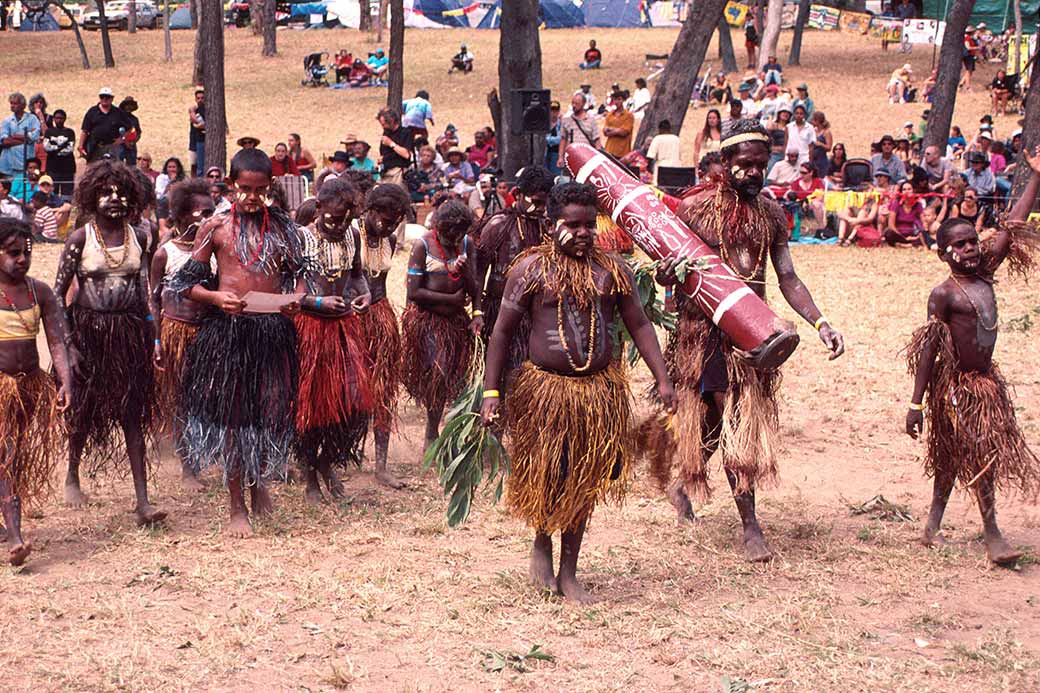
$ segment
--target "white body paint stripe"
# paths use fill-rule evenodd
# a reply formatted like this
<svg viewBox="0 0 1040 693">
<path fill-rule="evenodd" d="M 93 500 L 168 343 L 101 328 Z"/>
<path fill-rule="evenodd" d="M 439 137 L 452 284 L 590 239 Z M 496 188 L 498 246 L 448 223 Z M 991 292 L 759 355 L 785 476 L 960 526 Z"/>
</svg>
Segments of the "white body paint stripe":
<svg viewBox="0 0 1040 693">
<path fill-rule="evenodd" d="M 616 223 L 620 215 L 635 198 L 645 193 L 650 192 L 645 185 L 641 185 L 627 192 L 618 202 L 612 214 L 612 220 Z"/>
<path fill-rule="evenodd" d="M 740 300 L 745 296 L 753 293 L 749 287 L 744 286 L 725 297 L 715 310 L 711 320 L 718 325 L 725 314 Z"/>
<path fill-rule="evenodd" d="M 575 177 L 575 180 L 580 183 L 584 184 L 592 173 L 595 168 L 607 161 L 606 157 L 604 155 L 597 153 L 579 169 Z"/>
</svg>

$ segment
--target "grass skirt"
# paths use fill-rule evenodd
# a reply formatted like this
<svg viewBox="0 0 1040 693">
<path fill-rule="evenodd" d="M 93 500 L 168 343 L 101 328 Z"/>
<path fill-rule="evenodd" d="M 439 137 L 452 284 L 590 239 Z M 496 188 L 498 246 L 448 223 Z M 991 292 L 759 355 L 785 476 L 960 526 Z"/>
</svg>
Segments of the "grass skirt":
<svg viewBox="0 0 1040 693">
<path fill-rule="evenodd" d="M 187 352 L 179 417 L 185 423 L 179 437 L 179 449 L 184 451 L 185 459 L 196 472 L 217 464 L 223 469 L 224 479 L 241 475 L 246 486 L 253 486 L 264 478 L 285 476 L 295 437 L 295 410 L 298 376 L 295 329 L 291 321 L 282 315 L 231 315 L 216 311 L 205 318 Z"/>
<path fill-rule="evenodd" d="M 163 370 L 156 369 L 156 385 L 157 403 L 160 419 L 160 432 L 167 434 L 174 430 L 174 419 L 177 413 L 187 352 L 189 346 L 194 339 L 199 329 L 198 325 L 168 318 L 162 320 L 161 336 L 163 355 Z"/>
<path fill-rule="evenodd" d="M 53 473 L 62 449 L 61 420 L 56 407 L 57 392 L 53 378 L 38 368 L 32 373 L 16 376 L 0 373 L 0 478 L 9 482 L 11 494 L 20 498 L 24 505 L 38 506 L 50 490 Z"/>
<path fill-rule="evenodd" d="M 360 317 L 349 315 L 338 318 L 324 318 L 300 312 L 294 319 L 297 335 L 300 375 L 296 408 L 297 454 L 305 464 L 327 465 L 345 465 L 350 461 L 359 467 L 373 399 L 367 360 L 368 355 L 361 329 Z"/>
<path fill-rule="evenodd" d="M 669 336 L 665 356 L 678 398 L 678 411 L 673 420 L 657 417 L 641 425 L 637 433 L 637 442 L 641 453 L 649 458 L 652 474 L 664 488 L 671 480 L 672 467 L 678 462 L 680 480 L 686 492 L 705 501 L 710 495 L 708 459 L 705 455 L 704 443 L 717 443 L 723 466 L 736 477 L 736 493 L 743 493 L 775 480 L 777 476 L 775 449 L 779 426 L 778 410 L 776 398 L 780 380 L 779 371 L 758 372 L 735 353 L 731 344 L 724 337 L 722 344 L 729 384 L 716 441 L 703 439 L 712 432 L 705 430 L 708 407 L 704 399 L 711 394 L 701 392 L 701 378 L 708 349 L 717 329 L 692 302 L 687 302 L 680 311 L 677 327 Z"/>
<path fill-rule="evenodd" d="M 628 482 L 630 452 L 629 435 L 631 415 L 628 385 L 621 368 L 615 365 L 594 375 L 571 377 L 547 372 L 527 363 L 521 367 L 510 395 L 507 422 L 510 438 L 509 452 L 513 467 L 508 482 L 508 505 L 511 512 L 539 531 L 549 533 L 574 529 L 590 516 L 597 502 L 609 497 L 619 503 L 623 500 Z"/>
<path fill-rule="evenodd" d="M 122 421 L 137 421 L 150 448 L 154 442 L 154 428 L 157 423 L 154 410 L 153 336 L 143 307 L 135 312 L 100 312 L 75 304 L 68 310 L 72 344 L 81 356 L 79 367 L 73 371 L 73 399 L 67 413 L 69 437 L 81 436 L 85 439 L 84 457 L 91 475 L 115 463 L 128 460 L 123 446 Z"/>
<path fill-rule="evenodd" d="M 372 424 L 374 431 L 389 432 L 395 427 L 400 379 L 401 337 L 395 312 L 389 300 L 385 298 L 373 304 L 368 311 L 360 316 L 366 345 L 369 368 L 371 375 L 371 388 L 373 400 Z"/>
<path fill-rule="evenodd" d="M 402 340 L 403 344 L 401 370 L 402 381 L 409 395 L 418 403 L 427 409 L 440 408 L 455 399 L 463 388 L 471 359 L 472 347 L 472 336 L 468 328 L 469 320 L 462 311 L 451 317 L 445 317 L 422 309 L 410 303 L 402 317 Z"/>
<path fill-rule="evenodd" d="M 928 408 L 930 423 L 928 437 L 927 475 L 947 482 L 956 481 L 969 488 L 984 476 L 990 476 L 1000 490 L 1017 489 L 1028 497 L 1034 497 L 1040 488 L 1040 459 L 1029 449 L 1017 423 L 1006 383 L 995 363 L 988 372 L 965 372 L 958 369 L 955 350 L 948 326 L 941 321 L 933 320 L 915 332 L 907 350 L 909 372 L 915 375 L 925 348 L 932 343 L 938 344 L 936 360 L 928 387 Z"/>
</svg>

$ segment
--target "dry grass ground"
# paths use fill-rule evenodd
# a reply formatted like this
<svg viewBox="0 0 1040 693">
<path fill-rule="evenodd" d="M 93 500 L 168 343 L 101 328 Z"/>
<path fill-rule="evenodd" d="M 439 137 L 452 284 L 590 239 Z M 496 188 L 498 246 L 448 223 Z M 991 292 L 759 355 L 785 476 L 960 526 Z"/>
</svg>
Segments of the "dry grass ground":
<svg viewBox="0 0 1040 693">
<path fill-rule="evenodd" d="M 369 466 L 348 478 L 349 501 L 316 510 L 303 504 L 301 486 L 276 487 L 277 514 L 249 541 L 224 540 L 225 498 L 216 478 L 200 496 L 179 490 L 174 460 L 164 455 L 154 497 L 171 516 L 164 530 L 139 530 L 132 523 L 129 480 L 88 481 L 94 502 L 83 512 L 50 503 L 26 521 L 37 551 L 23 570 L 0 569 L 0 638 L 5 643 L 4 688 L 14 690 L 652 690 L 716 691 L 724 677 L 744 679 L 755 691 L 1036 690 L 1040 681 L 1039 516 L 1033 504 L 1002 497 L 1000 518 L 1013 544 L 1030 547 L 1018 570 L 994 569 L 985 561 L 976 509 L 958 492 L 946 516 L 951 548 L 932 552 L 915 544 L 930 493 L 921 471 L 922 448 L 900 433 L 911 383 L 898 352 L 923 317 L 928 290 L 944 276 L 942 264 L 925 252 L 797 247 L 795 263 L 824 311 L 846 335 L 849 353 L 834 363 L 804 324 L 802 345 L 785 369 L 782 410 L 785 438 L 780 486 L 761 493 L 759 512 L 778 559 L 766 567 L 742 561 L 737 516 L 721 485 L 694 527 L 676 528 L 670 507 L 642 472 L 624 508 L 600 508 L 593 521 L 579 573 L 600 601 L 584 609 L 541 595 L 525 583 L 529 533 L 499 509 L 480 503 L 466 527 L 448 531 L 437 483 L 418 468 L 421 412 L 407 405 L 391 449 L 391 467 L 412 482 L 409 491 L 389 492 L 375 485 Z M 115 35 L 118 70 L 81 73 L 70 36 L 2 36 L 1 67 L 11 88 L 45 91 L 53 105 L 81 112 L 102 83 L 138 97 L 148 148 L 158 157 L 184 149 L 191 36 L 177 32 L 174 66 L 144 57 L 161 55 L 161 34 Z M 309 50 L 361 44 L 354 33 L 281 32 L 282 58 L 261 62 L 257 39 L 231 31 L 228 66 L 232 137 L 252 132 L 268 143 L 294 129 L 317 151 L 329 151 L 347 130 L 375 136 L 373 116 L 382 92 L 311 91 L 299 88 L 300 57 Z M 811 34 L 806 47 L 807 67 L 790 75 L 808 80 L 841 139 L 861 153 L 870 139 L 919 113 L 919 107 L 885 105 L 881 89 L 899 54 L 882 55 L 874 43 L 842 36 Z M 483 94 L 493 84 L 494 33 L 411 32 L 407 88 L 430 87 L 441 125 L 450 120 L 469 131 L 486 121 Z M 997 356 L 1015 392 L 1020 421 L 1034 447 L 1040 447 L 1040 379 L 1035 365 L 1040 306 L 1035 287 L 1001 278 L 998 291 L 1002 320 Z M 591 75 L 600 94 L 614 78 L 627 83 L 641 71 L 642 53 L 668 50 L 674 31 L 543 33 L 547 80 L 553 89 L 572 88 L 586 75 L 573 66 L 587 37 L 600 38 L 610 69 Z M 878 494 L 909 507 L 916 521 L 904 524 L 849 514 L 849 506 Z M 475 48 L 479 68 L 471 77 L 443 76 L 445 57 L 462 38 Z M 523 655 L 537 644 L 556 659 L 493 671 L 494 653 Z M 53 248 L 41 248 L 33 274 L 51 278 L 57 258 Z M 973 122 L 986 106 L 978 94 L 957 111 L 961 123 Z M 914 56 L 917 72 L 926 72 L 928 55 Z M 400 306 L 403 270 L 392 278 Z"/>
</svg>

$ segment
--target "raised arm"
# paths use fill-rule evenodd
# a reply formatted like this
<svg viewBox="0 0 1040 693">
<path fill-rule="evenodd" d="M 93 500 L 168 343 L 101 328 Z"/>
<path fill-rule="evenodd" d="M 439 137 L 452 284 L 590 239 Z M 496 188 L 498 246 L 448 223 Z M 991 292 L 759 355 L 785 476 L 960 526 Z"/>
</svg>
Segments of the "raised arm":
<svg viewBox="0 0 1040 693">
<path fill-rule="evenodd" d="M 830 361 L 844 353 L 844 343 L 842 335 L 831 327 L 815 304 L 808 290 L 795 271 L 786 234 L 779 233 L 771 251 L 772 263 L 779 281 L 779 286 L 784 297 L 794 310 L 817 329 L 821 340 L 831 352 Z"/>
<path fill-rule="evenodd" d="M 1014 241 L 1015 227 L 1021 225 L 1027 220 L 1040 189 L 1040 147 L 1036 147 L 1031 157 L 1027 152 L 1025 157 L 1030 171 L 1030 177 L 1021 196 L 1014 204 L 1003 223 L 998 224 L 989 249 L 987 253 L 987 270 L 991 272 L 996 270 L 1011 252 Z M 979 217 L 980 221 L 984 215 L 980 213 Z"/>
<path fill-rule="evenodd" d="M 926 341 L 918 347 L 919 353 L 910 353 L 911 364 L 916 360 L 917 365 L 913 392 L 906 416 L 905 429 L 907 434 L 916 439 L 923 429 L 923 399 L 931 379 L 939 346 L 937 336 L 928 330 Z M 943 284 L 933 289 L 928 302 L 928 321 L 948 321 L 949 297 Z"/>
</svg>

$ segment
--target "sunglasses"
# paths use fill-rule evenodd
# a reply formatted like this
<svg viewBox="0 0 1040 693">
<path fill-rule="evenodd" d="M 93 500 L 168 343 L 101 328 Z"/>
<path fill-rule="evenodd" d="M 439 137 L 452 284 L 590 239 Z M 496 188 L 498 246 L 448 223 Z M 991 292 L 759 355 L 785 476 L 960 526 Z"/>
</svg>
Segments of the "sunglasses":
<svg viewBox="0 0 1040 693">
<path fill-rule="evenodd" d="M 206 174 L 207 179 L 208 178 L 217 179 L 221 179 L 221 174 L 216 172 L 212 173 Z"/>
</svg>

